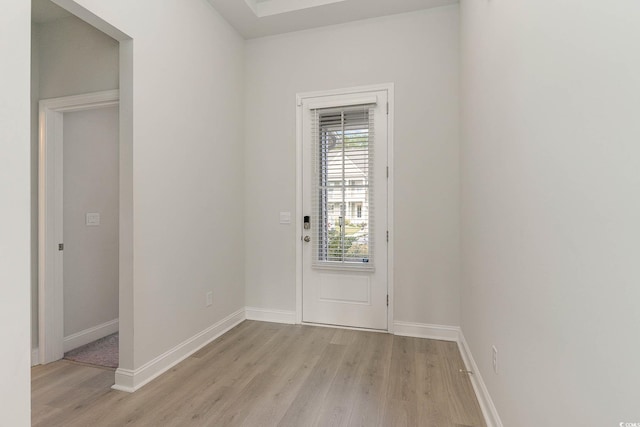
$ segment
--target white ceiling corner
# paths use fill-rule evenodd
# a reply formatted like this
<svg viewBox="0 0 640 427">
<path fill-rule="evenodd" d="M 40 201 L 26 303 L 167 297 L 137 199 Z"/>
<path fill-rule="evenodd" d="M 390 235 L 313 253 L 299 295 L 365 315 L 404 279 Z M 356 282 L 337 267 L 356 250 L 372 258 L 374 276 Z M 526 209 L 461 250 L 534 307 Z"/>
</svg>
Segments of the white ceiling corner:
<svg viewBox="0 0 640 427">
<path fill-rule="evenodd" d="M 459 0 L 207 0 L 244 38 L 248 39 L 313 28 L 390 15 L 455 4 Z"/>
</svg>

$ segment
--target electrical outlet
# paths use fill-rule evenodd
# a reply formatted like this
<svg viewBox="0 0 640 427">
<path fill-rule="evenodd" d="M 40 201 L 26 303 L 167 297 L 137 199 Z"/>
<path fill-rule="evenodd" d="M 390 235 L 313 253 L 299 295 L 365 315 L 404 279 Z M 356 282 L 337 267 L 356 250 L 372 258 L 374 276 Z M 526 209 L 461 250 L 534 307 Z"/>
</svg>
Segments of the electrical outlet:
<svg viewBox="0 0 640 427">
<path fill-rule="evenodd" d="M 206 295 L 206 306 L 211 306 L 213 302 L 213 293 L 211 292 L 207 292 Z"/>
<path fill-rule="evenodd" d="M 497 374 L 498 372 L 498 351 L 495 345 L 493 346 L 492 347 L 492 362 L 494 373 Z"/>
</svg>

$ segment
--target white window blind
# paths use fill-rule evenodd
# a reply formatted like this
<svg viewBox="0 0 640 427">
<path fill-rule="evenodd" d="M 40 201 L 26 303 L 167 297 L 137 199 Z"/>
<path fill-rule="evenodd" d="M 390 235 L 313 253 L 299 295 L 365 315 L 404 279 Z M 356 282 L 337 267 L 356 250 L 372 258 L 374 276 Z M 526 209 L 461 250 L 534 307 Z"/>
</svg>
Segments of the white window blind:
<svg viewBox="0 0 640 427">
<path fill-rule="evenodd" d="M 312 121 L 313 166 L 312 203 L 313 267 L 352 267 L 374 269 L 373 213 L 374 205 L 372 186 L 373 182 L 374 134 L 374 104 L 334 108 L 311 109 Z"/>
</svg>

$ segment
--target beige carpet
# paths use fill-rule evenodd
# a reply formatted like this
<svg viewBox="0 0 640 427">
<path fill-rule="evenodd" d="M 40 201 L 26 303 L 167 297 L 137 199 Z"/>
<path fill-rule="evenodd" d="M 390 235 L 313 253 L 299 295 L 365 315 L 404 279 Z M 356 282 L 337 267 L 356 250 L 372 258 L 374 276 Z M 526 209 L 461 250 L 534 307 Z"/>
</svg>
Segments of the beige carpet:
<svg viewBox="0 0 640 427">
<path fill-rule="evenodd" d="M 64 358 L 76 362 L 99 366 L 113 368 L 118 368 L 119 354 L 118 348 L 119 342 L 119 334 L 115 333 L 65 353 Z"/>
</svg>

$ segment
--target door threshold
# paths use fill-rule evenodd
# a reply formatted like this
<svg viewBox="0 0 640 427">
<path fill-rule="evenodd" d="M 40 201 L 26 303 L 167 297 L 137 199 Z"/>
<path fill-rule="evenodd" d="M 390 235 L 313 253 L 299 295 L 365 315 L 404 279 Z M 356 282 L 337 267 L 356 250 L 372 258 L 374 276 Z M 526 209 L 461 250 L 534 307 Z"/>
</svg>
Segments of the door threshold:
<svg viewBox="0 0 640 427">
<path fill-rule="evenodd" d="M 388 329 L 376 329 L 357 327 L 353 327 L 341 325 L 329 324 L 320 323 L 306 322 L 302 321 L 300 325 L 309 326 L 315 326 L 319 327 L 330 328 L 350 330 L 370 332 L 385 333 L 389 333 Z"/>
</svg>

